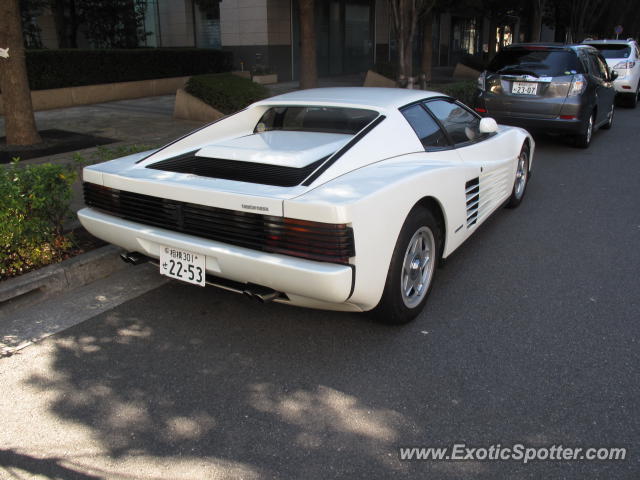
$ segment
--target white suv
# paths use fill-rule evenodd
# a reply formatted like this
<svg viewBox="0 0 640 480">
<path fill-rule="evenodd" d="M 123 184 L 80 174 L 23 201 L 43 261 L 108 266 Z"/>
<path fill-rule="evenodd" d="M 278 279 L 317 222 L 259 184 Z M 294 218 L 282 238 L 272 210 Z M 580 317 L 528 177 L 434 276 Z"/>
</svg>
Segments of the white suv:
<svg viewBox="0 0 640 480">
<path fill-rule="evenodd" d="M 633 39 L 621 40 L 595 40 L 587 39 L 582 42 L 598 49 L 607 62 L 610 69 L 614 70 L 618 73 L 618 77 L 614 82 L 615 91 L 627 101 L 627 105 L 633 108 L 636 106 L 640 97 L 640 50 L 637 43 Z"/>
</svg>

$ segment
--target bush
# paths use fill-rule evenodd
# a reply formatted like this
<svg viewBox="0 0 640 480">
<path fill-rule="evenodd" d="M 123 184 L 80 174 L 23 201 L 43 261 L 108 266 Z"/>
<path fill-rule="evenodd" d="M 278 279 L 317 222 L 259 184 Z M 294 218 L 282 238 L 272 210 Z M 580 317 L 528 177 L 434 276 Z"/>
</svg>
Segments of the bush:
<svg viewBox="0 0 640 480">
<path fill-rule="evenodd" d="M 60 259 L 71 246 L 71 240 L 63 234 L 63 223 L 68 216 L 72 193 L 71 187 L 76 178 L 74 167 L 60 165 L 48 164 L 20 167 L 15 162 L 5 168 L 0 168 L 0 197 L 3 201 L 0 207 L 0 278 L 7 278 Z"/>
<path fill-rule="evenodd" d="M 225 114 L 230 114 L 239 110 L 254 102 L 265 98 L 269 95 L 269 91 L 265 87 L 250 80 L 228 73 L 223 74 L 209 75 L 201 75 L 192 77 L 188 82 L 186 86 L 186 91 Z"/>
<path fill-rule="evenodd" d="M 119 82 L 185 76 L 198 74 L 226 72 L 232 69 L 232 52 L 209 49 L 185 48 L 147 48 L 145 49 L 123 49 L 95 50 L 73 49 L 47 50 L 27 50 L 26 58 L 30 89 L 36 90 Z"/>
<path fill-rule="evenodd" d="M 472 80 L 462 81 L 453 83 L 443 84 L 433 84 L 428 86 L 427 90 L 439 92 L 457 99 L 468 106 L 473 106 L 474 98 L 476 91 L 476 81 Z"/>
</svg>

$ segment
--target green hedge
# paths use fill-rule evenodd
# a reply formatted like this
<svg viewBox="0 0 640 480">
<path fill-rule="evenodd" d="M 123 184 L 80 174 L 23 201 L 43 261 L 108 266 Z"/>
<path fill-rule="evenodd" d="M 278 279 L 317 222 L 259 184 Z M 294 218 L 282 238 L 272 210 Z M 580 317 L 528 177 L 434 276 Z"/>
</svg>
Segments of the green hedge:
<svg viewBox="0 0 640 480">
<path fill-rule="evenodd" d="M 250 104 L 269 96 L 269 92 L 267 88 L 248 79 L 244 78 L 228 73 L 221 74 L 193 76 L 186 85 L 186 91 L 225 114 L 230 114 L 240 110 Z"/>
<path fill-rule="evenodd" d="M 4 168 L 0 168 L 0 197 L 2 201 L 0 205 L 0 279 L 7 278 L 62 259 L 64 255 L 71 247 L 71 241 L 63 233 L 63 224 L 69 213 L 69 207 L 72 197 L 72 185 L 77 177 L 74 167 L 55 164 L 46 164 L 22 167 L 14 163 Z"/>
<path fill-rule="evenodd" d="M 456 99 L 469 106 L 473 106 L 474 97 L 476 90 L 476 81 L 472 80 L 467 81 L 460 81 L 452 83 L 442 84 L 433 84 L 428 86 L 426 90 L 443 93 Z"/>
<path fill-rule="evenodd" d="M 225 72 L 232 70 L 232 52 L 210 49 L 184 48 L 147 48 L 143 49 L 119 49 L 99 50 L 71 49 L 49 50 L 27 50 L 26 59 L 30 86 L 32 90 L 37 90 L 107 83 L 185 76 L 197 74 Z"/>
</svg>

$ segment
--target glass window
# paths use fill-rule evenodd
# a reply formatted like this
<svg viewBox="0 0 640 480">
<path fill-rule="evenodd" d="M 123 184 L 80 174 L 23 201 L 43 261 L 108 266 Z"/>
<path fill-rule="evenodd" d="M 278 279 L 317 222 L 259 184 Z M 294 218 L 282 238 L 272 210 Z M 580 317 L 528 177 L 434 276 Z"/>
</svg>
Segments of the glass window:
<svg viewBox="0 0 640 480">
<path fill-rule="evenodd" d="M 597 54 L 593 53 L 589 53 L 589 58 L 592 72 L 591 73 L 595 76 L 605 80 L 608 78 L 608 70 L 605 64 L 605 61 L 600 58 Z"/>
<path fill-rule="evenodd" d="M 527 47 L 523 48 L 510 48 L 500 51 L 489 64 L 488 69 L 491 72 L 505 74 L 527 74 L 535 76 L 556 76 L 569 75 L 577 73 L 584 73 L 582 66 L 574 52 L 559 50 L 544 50 L 544 47 Z"/>
<path fill-rule="evenodd" d="M 588 44 L 599 50 L 605 59 L 606 58 L 616 59 L 619 58 L 628 58 L 631 53 L 631 46 L 624 44 Z"/>
<path fill-rule="evenodd" d="M 421 105 L 413 105 L 402 110 L 402 113 L 412 127 L 425 148 L 440 148 L 449 146 L 446 136 L 437 123 Z"/>
<path fill-rule="evenodd" d="M 455 144 L 457 144 L 480 140 L 486 136 L 480 133 L 479 128 L 480 118 L 461 106 L 455 103 L 443 100 L 437 100 L 426 103 L 427 108 L 433 113 L 443 126 Z"/>
<path fill-rule="evenodd" d="M 256 126 L 255 131 L 259 133 L 265 131 L 276 130 L 299 131 L 311 131 L 329 133 L 355 134 L 361 130 L 374 119 L 378 116 L 378 112 L 362 109 L 327 107 L 317 107 L 273 107 L 265 112 Z"/>
</svg>

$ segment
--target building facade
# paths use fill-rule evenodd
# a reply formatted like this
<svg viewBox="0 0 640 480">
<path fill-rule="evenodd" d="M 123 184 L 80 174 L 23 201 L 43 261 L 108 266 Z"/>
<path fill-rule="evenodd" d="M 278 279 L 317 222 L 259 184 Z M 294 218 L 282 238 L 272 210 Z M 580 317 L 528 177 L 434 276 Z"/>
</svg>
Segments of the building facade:
<svg viewBox="0 0 640 480">
<path fill-rule="evenodd" d="M 147 0 L 143 10 L 140 46 L 220 48 L 234 52 L 235 69 L 248 70 L 256 66 L 268 67 L 279 75 L 280 80 L 298 79 L 300 46 L 298 2 L 294 0 Z M 334 76 L 363 72 L 373 67 L 376 62 L 391 63 L 395 57 L 395 44 L 391 23 L 391 15 L 387 0 L 315 0 L 315 11 L 318 72 L 320 76 Z M 486 57 L 489 43 L 489 23 L 487 19 L 453 11 L 434 15 L 432 28 L 433 66 L 453 66 L 465 56 Z M 43 46 L 47 48 L 57 48 L 54 17 L 50 12 L 44 11 L 33 19 L 38 25 Z M 521 38 L 521 21 L 515 16 L 512 23 L 494 32 L 505 45 Z M 78 47 L 91 47 L 91 41 L 80 26 L 77 38 Z M 421 28 L 416 36 L 416 56 L 413 64 L 419 66 L 423 33 Z"/>
</svg>

